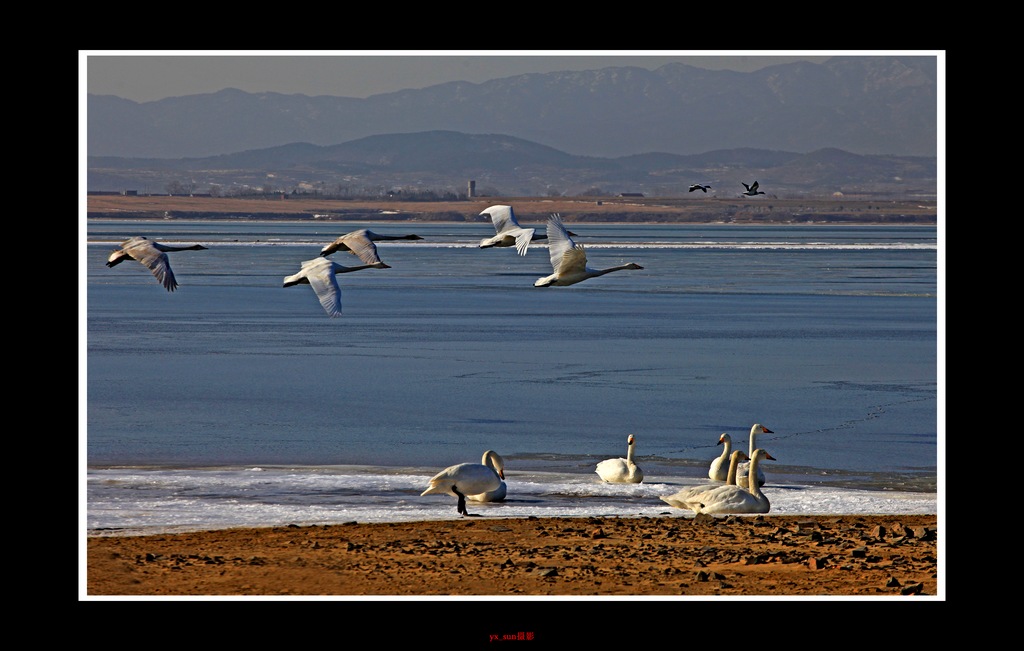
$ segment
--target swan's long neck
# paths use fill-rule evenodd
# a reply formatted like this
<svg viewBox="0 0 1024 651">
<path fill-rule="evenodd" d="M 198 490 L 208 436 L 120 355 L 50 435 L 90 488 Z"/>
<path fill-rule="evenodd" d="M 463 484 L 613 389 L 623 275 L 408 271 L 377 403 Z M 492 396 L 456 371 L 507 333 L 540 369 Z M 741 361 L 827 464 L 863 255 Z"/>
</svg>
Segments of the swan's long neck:
<svg viewBox="0 0 1024 651">
<path fill-rule="evenodd" d="M 593 277 L 601 276 L 611 272 L 633 268 L 631 264 L 622 265 L 599 270 L 593 270 L 590 275 Z"/>
<path fill-rule="evenodd" d="M 739 462 L 740 453 L 738 452 L 731 455 L 729 468 L 726 481 L 726 484 L 731 485 L 736 485 L 737 483 L 736 479 Z"/>
<path fill-rule="evenodd" d="M 383 262 L 379 262 L 377 263 L 347 267 L 340 265 L 334 266 L 334 273 L 337 274 L 356 271 L 371 268 L 391 268 Z"/>
<path fill-rule="evenodd" d="M 630 443 L 627 448 L 627 460 L 632 463 L 634 462 L 635 443 Z"/>
<path fill-rule="evenodd" d="M 749 464 L 748 475 L 748 492 L 760 501 L 765 498 L 761 492 L 757 475 L 758 464 L 760 459 L 758 455 L 751 455 Z"/>
<path fill-rule="evenodd" d="M 169 252 L 189 250 L 204 250 L 207 248 L 199 244 L 187 246 L 176 246 L 157 243 L 153 243 L 154 247 L 163 252 Z"/>
<path fill-rule="evenodd" d="M 755 441 L 757 433 L 754 429 L 752 429 L 749 436 L 749 441 L 748 456 L 753 460 L 754 452 L 756 448 Z M 751 462 L 751 466 L 753 466 L 753 461 Z"/>
</svg>

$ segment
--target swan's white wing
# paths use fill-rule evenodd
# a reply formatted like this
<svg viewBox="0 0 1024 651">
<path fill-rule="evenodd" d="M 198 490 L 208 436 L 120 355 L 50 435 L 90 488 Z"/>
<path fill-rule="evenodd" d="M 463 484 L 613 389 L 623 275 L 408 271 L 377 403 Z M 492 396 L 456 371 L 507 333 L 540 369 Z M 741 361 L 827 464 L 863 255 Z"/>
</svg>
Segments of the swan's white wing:
<svg viewBox="0 0 1024 651">
<path fill-rule="evenodd" d="M 137 237 L 129 240 L 122 245 L 122 249 L 134 259 L 138 261 L 148 268 L 160 283 L 169 291 L 174 291 L 177 285 L 173 272 L 169 264 L 168 256 L 156 248 L 148 239 Z"/>
<path fill-rule="evenodd" d="M 374 264 L 381 261 L 378 252 L 377 247 L 373 240 L 368 236 L 368 231 L 358 231 L 345 236 L 344 240 L 351 253 L 355 255 L 366 264 Z"/>
<path fill-rule="evenodd" d="M 573 269 L 579 264 L 578 255 L 582 254 L 582 265 L 585 266 L 586 260 L 585 252 L 574 243 L 557 214 L 549 217 L 547 228 L 549 255 L 553 270 L 558 273 L 563 264 L 563 260 L 570 251 L 579 251 L 570 256 L 570 264 Z"/>
<path fill-rule="evenodd" d="M 497 234 L 501 234 L 507 231 L 520 228 L 519 224 L 515 217 L 511 206 L 500 205 L 491 207 L 486 210 L 490 216 L 493 225 Z"/>
<path fill-rule="evenodd" d="M 516 239 L 516 243 L 515 246 L 518 254 L 522 256 L 526 255 L 529 246 L 532 241 L 535 229 L 531 228 L 526 229 L 520 228 L 514 235 Z"/>
<path fill-rule="evenodd" d="M 334 272 L 335 263 L 324 258 L 303 262 L 303 269 L 310 284 L 324 309 L 331 318 L 341 316 L 341 291 Z"/>
</svg>

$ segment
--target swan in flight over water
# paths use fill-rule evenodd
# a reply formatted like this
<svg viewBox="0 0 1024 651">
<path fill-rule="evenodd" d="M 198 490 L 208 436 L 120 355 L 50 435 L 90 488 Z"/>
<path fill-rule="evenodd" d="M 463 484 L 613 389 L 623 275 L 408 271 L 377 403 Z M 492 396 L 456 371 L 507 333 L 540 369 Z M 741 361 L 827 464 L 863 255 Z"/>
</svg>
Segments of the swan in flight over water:
<svg viewBox="0 0 1024 651">
<path fill-rule="evenodd" d="M 748 186 L 746 183 L 741 183 L 746 189 L 743 195 L 751 196 L 755 196 L 759 194 L 765 194 L 765 192 L 758 190 L 759 184 L 756 180 L 753 184 Z"/>
<path fill-rule="evenodd" d="M 503 471 L 503 459 L 491 449 L 483 454 L 483 463 L 462 463 L 450 466 L 431 478 L 427 489 L 422 492 L 421 496 L 433 494 L 452 494 L 458 498 L 457 510 L 460 515 L 469 516 L 466 506 L 466 498 L 469 494 L 475 496 L 498 490 L 504 478 Z"/>
<path fill-rule="evenodd" d="M 755 479 L 751 479 L 747 487 L 731 484 L 702 486 L 705 490 L 684 489 L 673 495 L 660 497 L 662 500 L 678 508 L 689 509 L 696 513 L 716 514 L 769 513 L 771 504 L 768 499 L 761 491 Z M 749 462 L 755 469 L 763 459 L 776 460 L 766 451 L 760 448 L 755 451 Z"/>
<path fill-rule="evenodd" d="M 518 223 L 512 207 L 508 205 L 493 205 L 482 211 L 479 215 L 489 215 L 496 232 L 495 236 L 481 240 L 478 248 L 507 247 L 515 246 L 519 255 L 524 257 L 531 241 L 546 240 L 546 235 L 536 233 L 536 228 L 524 228 Z"/>
<path fill-rule="evenodd" d="M 124 241 L 119 248 L 111 252 L 106 263 L 106 267 L 113 267 L 125 260 L 130 258 L 139 262 L 149 269 L 157 280 L 166 288 L 168 292 L 173 292 L 178 286 L 168 260 L 167 252 L 190 250 L 206 250 L 207 247 L 197 244 L 189 246 L 174 246 L 162 244 L 151 240 L 143 236 L 137 236 Z"/>
<path fill-rule="evenodd" d="M 603 481 L 611 483 L 641 483 L 643 479 L 643 472 L 635 463 L 634 459 L 635 449 L 635 438 L 631 433 L 627 440 L 627 457 L 607 459 L 598 463 L 595 471 Z"/>
<path fill-rule="evenodd" d="M 303 262 L 300 271 L 293 275 L 285 277 L 283 281 L 283 288 L 299 284 L 310 284 L 327 314 L 332 318 L 341 316 L 341 291 L 336 278 L 336 274 L 351 272 L 369 268 L 391 268 L 382 262 L 351 267 L 345 267 L 322 256 L 314 259 Z"/>
<path fill-rule="evenodd" d="M 631 263 L 599 270 L 587 266 L 587 256 L 583 246 L 574 242 L 565 228 L 558 214 L 554 214 L 549 217 L 547 231 L 549 254 L 554 273 L 535 281 L 534 286 L 540 287 L 573 285 L 582 281 L 616 271 L 630 269 L 644 269 L 639 264 Z"/>
<path fill-rule="evenodd" d="M 748 453 L 749 458 L 752 459 L 754 451 L 757 449 L 756 439 L 759 434 L 766 433 L 775 433 L 763 425 L 755 423 L 751 428 L 749 436 Z M 741 486 L 745 486 L 747 481 L 747 477 L 750 467 L 750 462 L 741 462 L 737 471 L 737 483 Z M 765 475 L 762 469 L 758 469 L 756 477 L 759 486 L 765 485 Z"/>
<path fill-rule="evenodd" d="M 710 185 L 692 184 L 689 188 L 688 192 L 692 192 L 696 190 L 700 190 L 706 193 L 711 187 Z"/>
<path fill-rule="evenodd" d="M 356 256 L 366 264 L 375 264 L 381 262 L 375 242 L 382 241 L 405 240 L 423 240 L 421 236 L 413 234 L 398 236 L 377 234 L 367 229 L 360 229 L 341 236 L 321 249 L 320 256 L 327 256 L 337 251 L 348 251 Z"/>
</svg>

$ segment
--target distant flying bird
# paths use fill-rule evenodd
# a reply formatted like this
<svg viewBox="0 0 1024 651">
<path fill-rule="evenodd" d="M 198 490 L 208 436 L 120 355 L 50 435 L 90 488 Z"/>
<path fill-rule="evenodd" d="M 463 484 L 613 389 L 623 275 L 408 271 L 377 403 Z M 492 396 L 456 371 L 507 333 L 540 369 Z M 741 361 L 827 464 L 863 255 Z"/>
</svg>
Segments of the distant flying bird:
<svg viewBox="0 0 1024 651">
<path fill-rule="evenodd" d="M 710 185 L 692 184 L 689 188 L 689 192 L 692 192 L 696 190 L 700 190 L 706 193 L 711 186 Z"/>
<path fill-rule="evenodd" d="M 414 234 L 398 236 L 377 234 L 367 229 L 360 229 L 341 236 L 331 243 L 323 247 L 319 256 L 326 256 L 338 251 L 348 251 L 367 264 L 371 265 L 381 262 L 375 242 L 380 241 L 405 240 L 422 240 L 423 238 Z"/>
<path fill-rule="evenodd" d="M 517 220 L 512 207 L 507 205 L 493 205 L 482 211 L 479 215 L 488 215 L 496 232 L 495 236 L 481 240 L 478 248 L 508 247 L 515 246 L 519 255 L 524 256 L 531 242 L 548 239 L 546 235 L 536 233 L 536 228 L 523 228 Z"/>
<path fill-rule="evenodd" d="M 283 287 L 287 287 L 299 284 L 309 284 L 317 296 L 326 313 L 332 318 L 341 316 L 341 291 L 336 278 L 336 274 L 351 272 L 369 268 L 391 268 L 382 262 L 351 267 L 343 266 L 323 257 L 319 257 L 314 259 L 303 262 L 300 271 L 295 274 L 284 278 Z"/>
<path fill-rule="evenodd" d="M 762 191 L 758 191 L 759 184 L 756 180 L 753 184 L 748 186 L 746 183 L 740 183 L 747 189 L 743 194 L 749 196 L 755 196 L 759 194 L 766 194 Z"/>
<path fill-rule="evenodd" d="M 208 248 L 199 244 L 188 246 L 171 246 L 152 241 L 143 236 L 136 236 L 125 241 L 109 255 L 106 266 L 112 267 L 129 258 L 136 260 L 148 268 L 159 282 L 170 292 L 176 291 L 177 284 L 166 253 L 169 252 L 189 250 L 204 250 Z"/>
<path fill-rule="evenodd" d="M 431 478 L 428 488 L 422 492 L 421 496 L 432 494 L 451 494 L 457 496 L 457 510 L 460 515 L 470 516 L 466 507 L 466 496 L 483 494 L 499 489 L 504 478 L 502 458 L 495 451 L 489 450 L 484 453 L 483 459 L 484 463 L 462 463 L 450 466 Z"/>
<path fill-rule="evenodd" d="M 568 286 L 615 271 L 629 269 L 644 269 L 635 262 L 599 270 L 587 266 L 587 256 L 583 246 L 574 242 L 565 228 L 558 214 L 553 214 L 549 217 L 547 231 L 550 260 L 554 273 L 535 281 L 534 286 L 538 287 L 559 286 Z"/>
</svg>

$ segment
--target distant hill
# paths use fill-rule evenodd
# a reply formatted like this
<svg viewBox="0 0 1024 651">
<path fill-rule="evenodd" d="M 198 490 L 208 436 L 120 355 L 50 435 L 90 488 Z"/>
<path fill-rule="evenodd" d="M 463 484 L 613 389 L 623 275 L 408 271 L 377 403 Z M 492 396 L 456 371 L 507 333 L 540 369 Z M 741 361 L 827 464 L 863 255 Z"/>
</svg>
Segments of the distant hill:
<svg viewBox="0 0 1024 651">
<path fill-rule="evenodd" d="M 936 156 L 938 121 L 937 61 L 935 56 L 839 56 L 819 64 L 804 62 L 770 66 L 754 72 L 714 71 L 673 63 L 651 70 L 635 67 L 613 67 L 587 71 L 519 75 L 480 83 L 456 82 L 364 98 L 248 93 L 234 89 L 140 103 L 108 95 L 88 95 L 88 153 L 93 156 L 164 158 L 207 157 L 308 143 L 323 147 L 389 134 L 456 132 L 468 135 L 499 134 L 552 147 L 562 155 L 617 158 L 654 152 L 687 155 L 744 149 L 809 153 L 830 148 L 871 156 Z M 513 166 L 512 160 L 492 151 L 487 166 Z M 474 164 L 449 151 L 451 164 L 469 167 Z"/>
<path fill-rule="evenodd" d="M 478 195 L 534 196 L 613 195 L 626 192 L 665 197 L 687 195 L 689 184 L 699 182 L 713 186 L 706 197 L 737 197 L 743 190 L 741 183 L 759 182 L 767 197 L 788 198 L 841 194 L 935 199 L 937 187 L 937 158 L 929 157 L 856 154 L 834 148 L 823 148 L 806 154 L 753 148 L 721 149 L 688 155 L 657 152 L 610 158 L 575 155 L 513 136 L 494 134 L 469 134 L 452 131 L 431 131 L 370 136 L 331 146 L 297 143 L 200 158 L 133 158 L 102 156 L 88 156 L 88 190 L 163 193 L 173 184 L 180 191 L 229 194 L 256 190 L 343 196 L 426 192 L 466 195 L 469 180 L 475 182 Z"/>
</svg>

